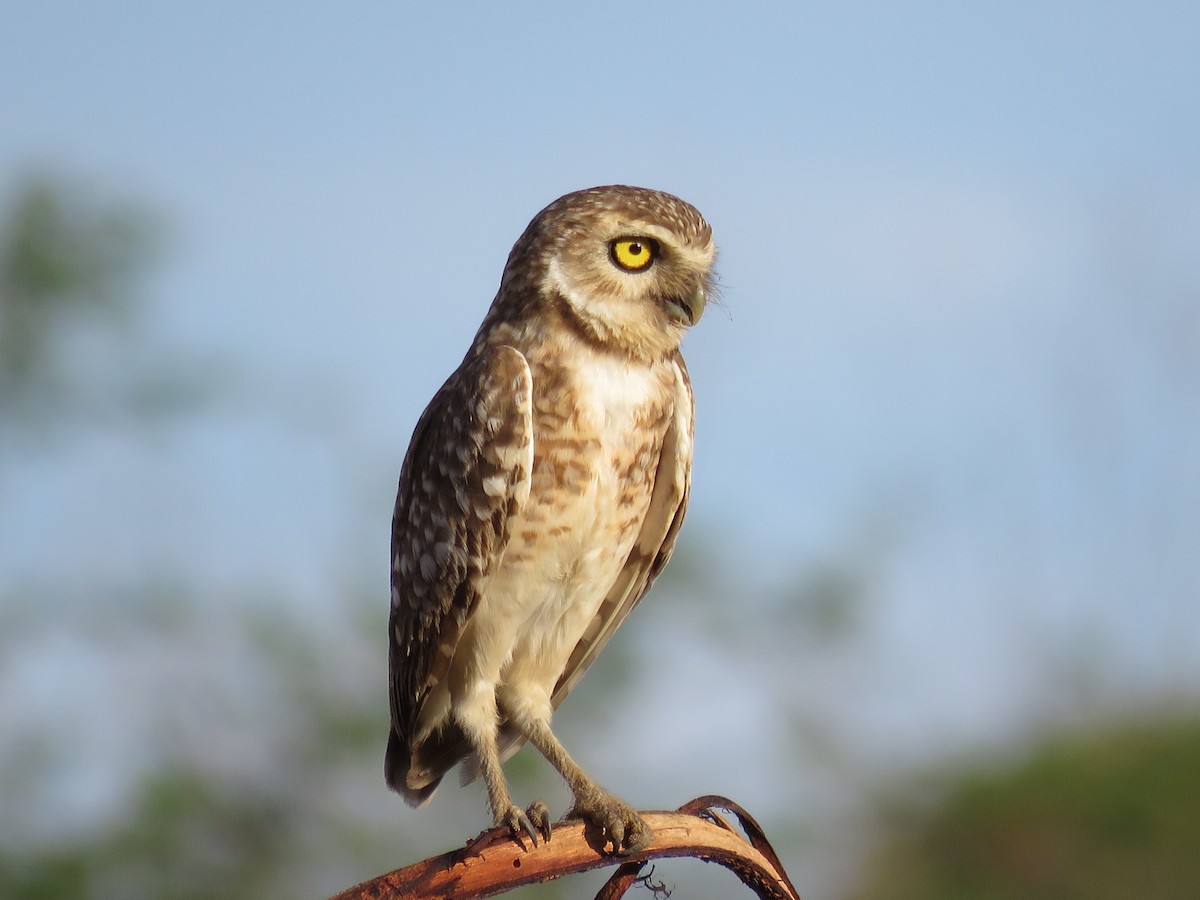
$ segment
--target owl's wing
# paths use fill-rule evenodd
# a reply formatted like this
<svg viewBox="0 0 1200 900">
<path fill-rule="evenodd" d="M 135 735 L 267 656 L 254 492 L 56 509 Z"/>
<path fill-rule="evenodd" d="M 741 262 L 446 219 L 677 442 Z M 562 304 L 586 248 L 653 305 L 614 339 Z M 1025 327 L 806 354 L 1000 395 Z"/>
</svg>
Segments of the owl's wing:
<svg viewBox="0 0 1200 900">
<path fill-rule="evenodd" d="M 418 720 L 430 692 L 446 674 L 462 629 L 478 602 L 481 583 L 489 576 L 507 544 L 511 519 L 529 497 L 532 462 L 532 379 L 526 359 L 512 347 L 489 348 L 463 364 L 437 393 L 419 420 L 402 467 L 392 529 L 392 597 L 389 621 L 389 670 L 391 726 L 385 765 L 387 782 L 413 804 L 421 802 L 431 793 L 443 773 L 468 750 L 458 734 L 447 731 L 425 748 L 418 732 Z"/>
<path fill-rule="evenodd" d="M 637 539 L 619 575 L 607 594 L 596 616 L 572 653 L 552 695 L 555 709 L 575 686 L 629 613 L 645 594 L 669 560 L 685 514 L 690 492 L 690 476 L 693 446 L 694 397 L 689 376 L 682 355 L 675 355 L 676 377 L 673 416 L 664 438 L 648 510 Z"/>
</svg>

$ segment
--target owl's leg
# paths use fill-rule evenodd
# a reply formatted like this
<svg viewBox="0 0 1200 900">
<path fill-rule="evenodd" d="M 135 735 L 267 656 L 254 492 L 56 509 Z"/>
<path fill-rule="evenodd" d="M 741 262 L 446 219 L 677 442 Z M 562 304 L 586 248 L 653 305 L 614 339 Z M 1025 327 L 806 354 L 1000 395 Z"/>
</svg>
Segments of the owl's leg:
<svg viewBox="0 0 1200 900">
<path fill-rule="evenodd" d="M 497 741 L 497 726 L 498 718 L 493 690 L 474 692 L 470 702 L 464 702 L 454 709 L 455 718 L 474 751 L 479 763 L 479 770 L 485 785 L 495 825 L 506 827 L 516 841 L 524 847 L 523 835 L 528 833 L 535 847 L 539 844 L 539 836 L 548 841 L 550 836 L 549 812 L 544 803 L 535 803 L 527 810 L 523 810 L 512 802 L 503 772 Z"/>
<path fill-rule="evenodd" d="M 521 732 L 560 773 L 573 793 L 575 800 L 571 813 L 586 820 L 602 831 L 605 841 L 611 841 L 614 854 L 623 855 L 642 849 L 653 839 L 653 832 L 636 810 L 607 792 L 593 781 L 574 761 L 553 734 L 546 719 L 542 717 L 519 717 L 514 723 Z"/>
</svg>

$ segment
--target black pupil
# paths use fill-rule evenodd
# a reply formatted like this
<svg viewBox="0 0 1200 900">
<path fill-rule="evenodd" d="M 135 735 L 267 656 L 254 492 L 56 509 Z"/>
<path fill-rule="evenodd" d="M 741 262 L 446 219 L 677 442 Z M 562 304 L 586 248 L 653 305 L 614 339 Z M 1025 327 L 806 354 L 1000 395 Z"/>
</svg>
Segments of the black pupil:
<svg viewBox="0 0 1200 900">
<path fill-rule="evenodd" d="M 643 255 L 643 246 L 637 242 L 630 242 L 628 249 L 630 254 L 635 257 Z"/>
</svg>

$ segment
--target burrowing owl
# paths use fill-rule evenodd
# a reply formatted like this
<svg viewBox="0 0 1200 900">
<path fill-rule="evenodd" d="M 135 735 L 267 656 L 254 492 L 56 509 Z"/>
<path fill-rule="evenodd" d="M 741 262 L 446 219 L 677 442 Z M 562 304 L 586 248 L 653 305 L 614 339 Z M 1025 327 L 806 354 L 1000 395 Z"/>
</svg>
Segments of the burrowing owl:
<svg viewBox="0 0 1200 900">
<path fill-rule="evenodd" d="M 644 846 L 653 835 L 636 811 L 598 787 L 570 757 L 550 730 L 551 715 L 660 572 L 671 554 L 688 501 L 693 432 L 693 392 L 679 345 L 686 329 L 701 319 L 715 253 L 710 227 L 694 207 L 667 193 L 629 186 L 604 186 L 568 194 L 539 212 L 509 254 L 497 295 L 462 363 L 436 394 L 416 426 L 402 469 L 392 531 L 392 583 L 389 640 L 391 726 L 385 764 L 387 782 L 413 806 L 427 800 L 449 768 L 469 756 L 467 775 L 482 774 L 495 823 L 509 828 L 516 839 L 550 839 L 550 813 L 541 801 L 524 810 L 512 803 L 500 763 L 527 740 L 559 771 L 574 794 L 573 813 L 594 823 L 619 854 Z"/>
</svg>

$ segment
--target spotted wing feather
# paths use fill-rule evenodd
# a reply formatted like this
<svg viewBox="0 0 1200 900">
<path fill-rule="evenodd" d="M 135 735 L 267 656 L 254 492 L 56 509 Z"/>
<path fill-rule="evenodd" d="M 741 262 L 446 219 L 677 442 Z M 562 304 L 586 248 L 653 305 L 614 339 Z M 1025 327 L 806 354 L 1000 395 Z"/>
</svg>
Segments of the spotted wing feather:
<svg viewBox="0 0 1200 900">
<path fill-rule="evenodd" d="M 392 530 L 392 602 L 389 623 L 389 670 L 391 725 L 385 765 L 386 781 L 413 805 L 429 797 L 444 772 L 468 751 L 465 743 L 452 724 L 430 735 L 420 735 L 417 722 L 429 693 L 446 674 L 463 627 L 479 601 L 482 586 L 502 556 L 512 519 L 528 499 L 532 461 L 532 382 L 527 362 L 517 350 L 501 345 L 467 359 L 438 392 L 418 422 L 402 468 Z"/>
</svg>

